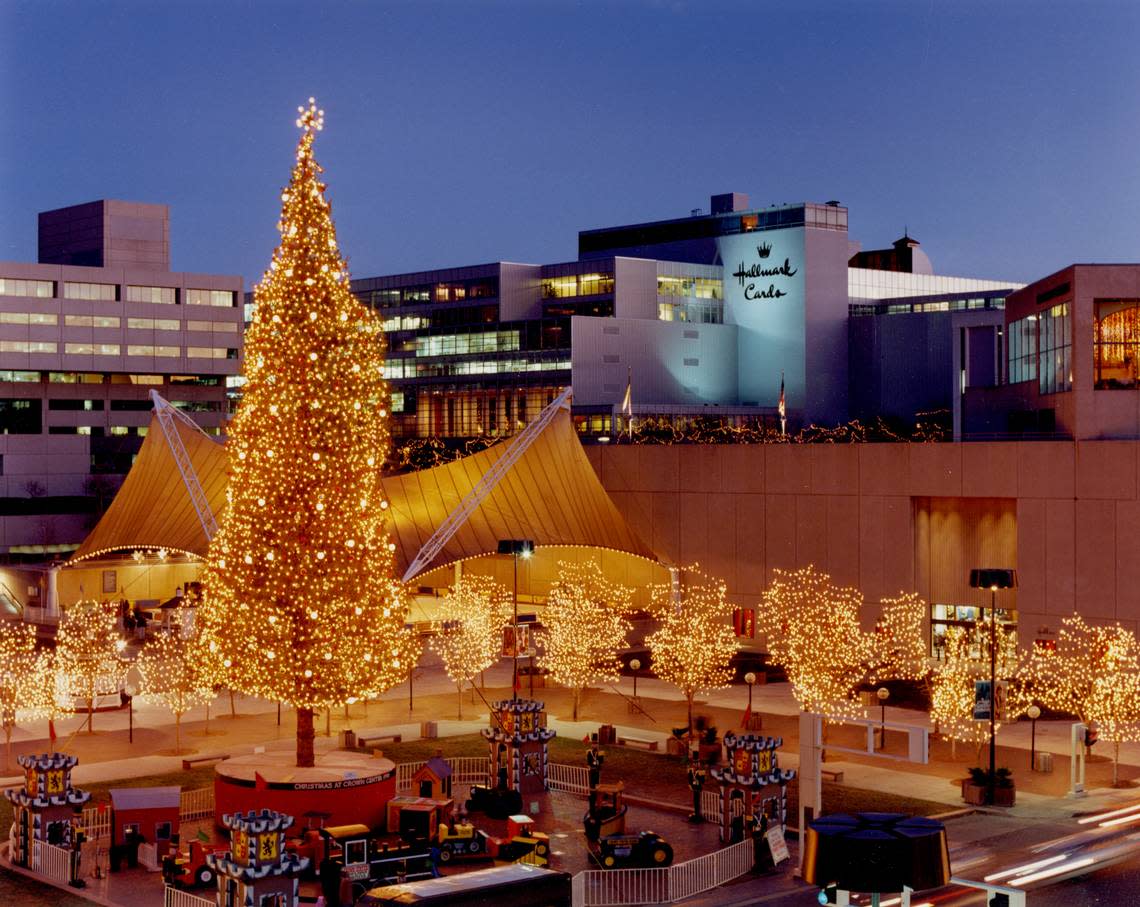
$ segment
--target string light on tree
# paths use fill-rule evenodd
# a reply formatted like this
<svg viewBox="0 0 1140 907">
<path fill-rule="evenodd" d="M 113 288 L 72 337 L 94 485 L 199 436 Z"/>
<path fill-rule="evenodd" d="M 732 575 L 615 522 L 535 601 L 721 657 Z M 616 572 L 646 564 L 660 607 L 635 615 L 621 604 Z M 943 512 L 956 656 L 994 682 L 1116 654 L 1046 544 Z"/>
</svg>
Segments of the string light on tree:
<svg viewBox="0 0 1140 907">
<path fill-rule="evenodd" d="M 476 575 L 464 575 L 459 578 L 440 603 L 440 618 L 429 646 L 442 660 L 445 671 L 457 688 L 459 696 L 457 717 L 462 718 L 462 691 L 480 672 L 494 664 L 500 656 L 502 628 L 511 620 L 512 600 L 510 591 L 490 578 Z"/>
<path fill-rule="evenodd" d="M 652 655 L 652 667 L 657 676 L 679 688 L 686 697 L 689 735 L 693 727 L 693 700 L 699 692 L 710 693 L 727 686 L 733 675 L 728 665 L 738 646 L 731 623 L 725 583 L 708 577 L 701 577 L 701 581 L 685 583 L 676 601 L 672 584 L 658 585 L 651 588 L 651 607 L 659 616 L 660 628 L 646 639 Z"/>
<path fill-rule="evenodd" d="M 6 620 L 0 622 L 0 721 L 3 725 L 6 745 L 5 756 L 6 770 L 11 771 L 11 743 L 12 733 L 18 721 L 45 717 L 51 709 L 55 695 L 54 684 L 50 682 L 45 672 L 47 653 L 39 654 L 36 650 L 36 630 L 34 625 Z"/>
<path fill-rule="evenodd" d="M 201 618 L 227 666 L 230 684 L 239 691 L 290 704 L 297 709 L 297 765 L 313 765 L 313 711 L 398 684 L 407 674 L 402 637 L 406 609 L 385 527 L 387 511 L 378 471 L 390 448 L 380 320 L 349 293 L 347 263 L 341 258 L 319 165 L 313 157 L 313 140 L 324 125 L 324 114 L 311 98 L 296 122 L 302 131 L 290 183 L 281 195 L 280 243 L 254 295 L 255 308 L 246 338 L 243 399 L 227 432 L 230 473 L 226 507 L 208 553 Z"/>
<path fill-rule="evenodd" d="M 121 639 L 118 632 L 116 617 L 112 611 L 93 601 L 81 601 L 67 610 L 62 617 L 57 635 L 55 657 L 55 666 L 59 679 L 59 686 L 68 700 L 80 699 L 86 701 L 88 709 L 88 731 L 93 733 L 93 715 L 95 702 L 100 695 L 118 694 L 126 668 L 119 657 Z"/>
<path fill-rule="evenodd" d="M 175 716 L 176 750 L 181 753 L 180 723 L 183 715 L 196 706 L 210 702 L 214 695 L 216 654 L 210 650 L 209 643 L 194 624 L 192 608 L 180 607 L 171 612 L 169 620 L 175 630 L 158 634 L 146 643 L 137 660 L 137 666 L 142 677 L 141 696 L 168 709 Z"/>
<path fill-rule="evenodd" d="M 555 682 L 571 689 L 573 694 L 572 720 L 577 721 L 582 694 L 591 683 L 620 680 L 621 662 L 616 652 L 628 645 L 627 638 L 633 627 L 623 615 L 632 609 L 633 589 L 607 581 L 598 562 L 589 561 L 582 563 L 560 563 L 558 576 L 549 592 L 543 623 L 545 629 L 539 636 L 544 652 L 541 662 Z"/>
</svg>

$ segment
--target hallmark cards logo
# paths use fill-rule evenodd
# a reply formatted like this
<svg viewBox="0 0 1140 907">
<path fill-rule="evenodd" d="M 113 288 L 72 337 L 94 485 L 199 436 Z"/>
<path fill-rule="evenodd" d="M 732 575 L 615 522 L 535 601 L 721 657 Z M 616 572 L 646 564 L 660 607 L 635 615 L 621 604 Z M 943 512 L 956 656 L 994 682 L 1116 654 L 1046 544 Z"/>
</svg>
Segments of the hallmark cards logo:
<svg viewBox="0 0 1140 907">
<path fill-rule="evenodd" d="M 794 277 L 799 271 L 790 265 L 790 259 L 786 257 L 781 265 L 774 267 L 765 267 L 766 260 L 771 256 L 772 246 L 766 242 L 756 246 L 757 257 L 765 264 L 757 262 L 748 266 L 742 261 L 732 275 L 737 279 L 744 292 L 744 296 L 746 300 L 765 299 L 776 299 L 788 295 L 786 291 L 778 288 L 771 280 L 766 288 L 757 288 L 756 278 Z"/>
</svg>

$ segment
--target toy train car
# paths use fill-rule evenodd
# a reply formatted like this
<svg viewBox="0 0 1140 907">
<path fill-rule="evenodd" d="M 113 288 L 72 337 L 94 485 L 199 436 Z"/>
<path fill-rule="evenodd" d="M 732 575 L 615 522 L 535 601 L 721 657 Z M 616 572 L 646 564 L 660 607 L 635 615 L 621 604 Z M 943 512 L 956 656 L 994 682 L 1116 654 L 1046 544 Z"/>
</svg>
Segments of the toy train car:
<svg viewBox="0 0 1140 907">
<path fill-rule="evenodd" d="M 596 860 L 605 868 L 663 868 L 672 864 L 674 855 L 671 845 L 653 831 L 643 831 L 638 834 L 630 835 L 616 835 L 600 838 L 591 850 Z"/>
<path fill-rule="evenodd" d="M 520 814 L 522 807 L 522 797 L 519 791 L 506 788 L 502 786 L 492 787 L 477 785 L 470 788 L 470 797 L 466 802 L 465 807 L 468 812 L 482 812 L 492 818 L 503 819 L 515 814 Z"/>
<path fill-rule="evenodd" d="M 204 846 L 200 841 L 191 841 L 187 851 L 168 854 L 162 859 L 162 873 L 164 881 L 167 885 L 185 889 L 212 885 L 215 880 L 215 872 L 205 859 L 208 854 L 223 853 L 229 849 L 228 845 Z"/>
<path fill-rule="evenodd" d="M 545 866 L 549 863 L 550 848 L 548 835 L 533 829 L 533 819 L 524 815 L 508 816 L 508 827 L 506 837 L 500 838 L 490 835 L 468 823 L 456 823 L 449 827 L 445 825 L 440 825 L 438 840 L 440 862 L 447 863 L 455 859 L 493 859 L 505 862 L 526 862 L 534 865 Z"/>
</svg>

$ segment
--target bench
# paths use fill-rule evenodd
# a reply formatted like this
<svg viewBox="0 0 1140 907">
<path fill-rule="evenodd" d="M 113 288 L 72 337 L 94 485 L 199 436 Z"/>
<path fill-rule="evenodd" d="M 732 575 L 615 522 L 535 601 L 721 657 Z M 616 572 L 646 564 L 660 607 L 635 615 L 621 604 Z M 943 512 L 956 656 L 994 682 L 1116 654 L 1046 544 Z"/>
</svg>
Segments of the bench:
<svg viewBox="0 0 1140 907">
<path fill-rule="evenodd" d="M 183 758 L 181 761 L 183 770 L 190 770 L 193 766 L 206 764 L 212 762 L 219 762 L 230 758 L 230 754 L 210 754 Z"/>
<path fill-rule="evenodd" d="M 843 781 L 844 774 L 842 770 L 835 770 L 821 769 L 820 772 L 821 779 L 833 782 L 840 783 Z"/>
<path fill-rule="evenodd" d="M 392 734 L 382 734 L 363 736 L 357 738 L 357 746 L 361 749 L 367 749 L 377 744 L 384 743 L 392 743 L 394 744 L 402 742 L 402 735 L 397 732 Z"/>
<path fill-rule="evenodd" d="M 643 746 L 648 751 L 654 752 L 658 751 L 658 740 L 633 736 L 619 735 L 617 738 L 617 744 L 625 746 Z"/>
</svg>

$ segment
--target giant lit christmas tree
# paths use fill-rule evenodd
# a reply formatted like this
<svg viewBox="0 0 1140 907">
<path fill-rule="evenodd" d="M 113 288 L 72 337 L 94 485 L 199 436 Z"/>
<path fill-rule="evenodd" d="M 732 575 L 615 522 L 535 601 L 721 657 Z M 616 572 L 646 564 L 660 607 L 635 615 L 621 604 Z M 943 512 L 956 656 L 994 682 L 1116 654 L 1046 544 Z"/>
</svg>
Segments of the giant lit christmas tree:
<svg viewBox="0 0 1140 907">
<path fill-rule="evenodd" d="M 255 294 L 255 309 L 246 340 L 244 396 L 227 434 L 230 475 L 226 510 L 208 554 L 203 615 L 235 689 L 297 707 L 297 765 L 313 765 L 313 711 L 392 686 L 407 674 L 400 637 L 406 611 L 385 526 L 388 505 L 380 483 L 380 468 L 389 449 L 381 326 L 376 316 L 353 297 L 312 146 L 324 116 L 311 99 L 296 123 L 302 131 L 290 184 L 282 193 L 281 241 Z"/>
</svg>

